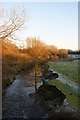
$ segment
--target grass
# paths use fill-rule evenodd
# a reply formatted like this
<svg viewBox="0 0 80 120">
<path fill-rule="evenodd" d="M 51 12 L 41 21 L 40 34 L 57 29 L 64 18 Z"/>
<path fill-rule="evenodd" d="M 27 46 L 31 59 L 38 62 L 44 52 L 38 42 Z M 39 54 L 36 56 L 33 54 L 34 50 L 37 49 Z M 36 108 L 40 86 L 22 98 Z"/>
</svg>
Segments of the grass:
<svg viewBox="0 0 80 120">
<path fill-rule="evenodd" d="M 57 86 L 56 87 L 63 91 L 65 94 L 68 102 L 75 107 L 79 109 L 80 109 L 80 107 L 78 105 L 78 101 L 80 98 L 78 100 L 78 96 L 76 92 L 72 90 L 69 86 L 65 84 L 65 85 L 61 82 L 58 80 L 52 80 L 48 82 L 50 83 L 48 84 L 52 84 Z"/>
<path fill-rule="evenodd" d="M 51 69 L 53 69 L 53 70 L 58 72 L 59 73 L 60 73 L 66 77 L 67 79 L 68 77 L 68 80 L 74 81 L 77 85 L 80 78 L 78 75 L 79 69 L 78 70 L 79 66 L 78 67 L 80 60 L 79 63 L 76 59 L 75 61 L 65 62 L 60 61 L 62 62 L 50 62 L 49 64 Z"/>
</svg>

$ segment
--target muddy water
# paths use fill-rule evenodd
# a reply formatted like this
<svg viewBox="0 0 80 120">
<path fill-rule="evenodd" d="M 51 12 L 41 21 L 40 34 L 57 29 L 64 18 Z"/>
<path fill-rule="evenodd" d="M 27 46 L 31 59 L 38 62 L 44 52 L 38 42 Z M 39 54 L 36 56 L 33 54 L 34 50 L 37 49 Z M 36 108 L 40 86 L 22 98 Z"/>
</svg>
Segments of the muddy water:
<svg viewBox="0 0 80 120">
<path fill-rule="evenodd" d="M 24 119 L 29 118 L 47 118 L 48 115 L 47 114 L 41 102 L 34 97 L 31 97 L 28 95 L 35 92 L 34 86 L 32 85 L 34 85 L 33 72 L 31 73 L 20 73 L 20 74 L 16 76 L 16 80 L 7 88 L 5 96 L 3 98 L 3 105 L 2 109 L 3 109 L 2 111 L 3 115 L 2 113 L 3 118 L 2 116 L 3 120 L 5 118 L 26 118 Z M 38 87 L 41 86 L 39 85 L 43 83 L 38 83 Z"/>
</svg>

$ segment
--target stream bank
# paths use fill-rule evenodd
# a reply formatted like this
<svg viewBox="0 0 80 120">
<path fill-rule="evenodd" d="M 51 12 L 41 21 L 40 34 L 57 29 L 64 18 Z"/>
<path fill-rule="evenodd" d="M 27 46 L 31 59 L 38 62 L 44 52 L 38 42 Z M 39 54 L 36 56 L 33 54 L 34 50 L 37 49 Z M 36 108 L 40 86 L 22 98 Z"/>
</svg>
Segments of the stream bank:
<svg viewBox="0 0 80 120">
<path fill-rule="evenodd" d="M 47 92 L 46 96 L 48 97 L 50 94 L 50 97 L 46 100 L 44 100 L 40 97 L 42 96 L 38 94 L 37 96 L 32 96 L 30 95 L 35 93 L 34 82 L 34 70 L 30 70 L 29 72 L 27 71 L 22 71 L 17 75 L 16 76 L 14 82 L 6 89 L 6 93 L 5 96 L 3 96 L 2 114 L 3 120 L 9 120 L 13 119 L 17 120 L 20 119 L 37 118 L 55 118 L 57 114 L 57 113 L 61 113 L 62 116 L 62 113 L 60 112 L 65 110 L 65 114 L 67 114 L 68 110 L 69 111 L 73 112 L 71 113 L 72 115 L 76 113 L 77 115 L 77 112 L 73 107 L 68 104 L 66 104 L 66 101 L 63 101 L 63 104 L 60 105 L 56 103 L 55 107 L 54 106 L 53 104 L 54 98 L 52 98 L 53 96 L 54 90 L 51 89 L 51 85 L 49 90 L 45 88 L 45 91 L 43 93 L 44 95 L 46 91 Z M 41 79 L 41 78 L 39 75 L 38 80 L 39 80 L 37 85 L 39 89 L 37 89 L 41 91 L 40 89 L 42 84 Z M 61 117 L 60 114 L 59 116 Z M 41 100 L 39 99 L 41 98 Z M 54 101 L 56 102 L 56 100 Z M 62 95 L 62 92 L 61 93 Z M 39 95 L 39 98 L 38 96 Z M 74 111 L 71 111 L 72 110 Z"/>
</svg>

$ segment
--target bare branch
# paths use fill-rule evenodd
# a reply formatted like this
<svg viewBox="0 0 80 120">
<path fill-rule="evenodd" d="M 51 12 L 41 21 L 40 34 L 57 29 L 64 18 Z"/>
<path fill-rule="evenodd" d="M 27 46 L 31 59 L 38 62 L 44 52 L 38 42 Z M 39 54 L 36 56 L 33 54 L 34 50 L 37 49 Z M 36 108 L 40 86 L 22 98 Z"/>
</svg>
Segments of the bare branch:
<svg viewBox="0 0 80 120">
<path fill-rule="evenodd" d="M 10 16 L 8 20 L 2 25 L 0 27 L 0 39 L 4 39 L 8 37 L 11 37 L 11 34 L 13 37 L 13 33 L 16 31 L 21 30 L 19 29 L 23 26 L 24 22 L 24 10 L 23 10 L 19 12 L 17 12 L 14 8 L 14 10 L 10 12 Z"/>
</svg>

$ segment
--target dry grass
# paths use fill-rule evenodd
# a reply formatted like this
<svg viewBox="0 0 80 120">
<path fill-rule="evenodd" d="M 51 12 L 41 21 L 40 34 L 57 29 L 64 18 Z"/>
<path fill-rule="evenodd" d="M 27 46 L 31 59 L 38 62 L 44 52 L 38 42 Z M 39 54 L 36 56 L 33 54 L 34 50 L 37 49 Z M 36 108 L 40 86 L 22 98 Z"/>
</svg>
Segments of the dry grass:
<svg viewBox="0 0 80 120">
<path fill-rule="evenodd" d="M 26 69 L 27 65 L 29 68 L 29 63 L 31 63 L 31 59 L 29 55 L 21 53 L 20 52 L 18 48 L 13 44 L 7 41 L 2 41 L 2 83 L 3 93 L 4 95 L 4 90 L 7 86 L 13 82 L 13 79 L 18 72 L 23 68 L 25 67 Z"/>
</svg>

